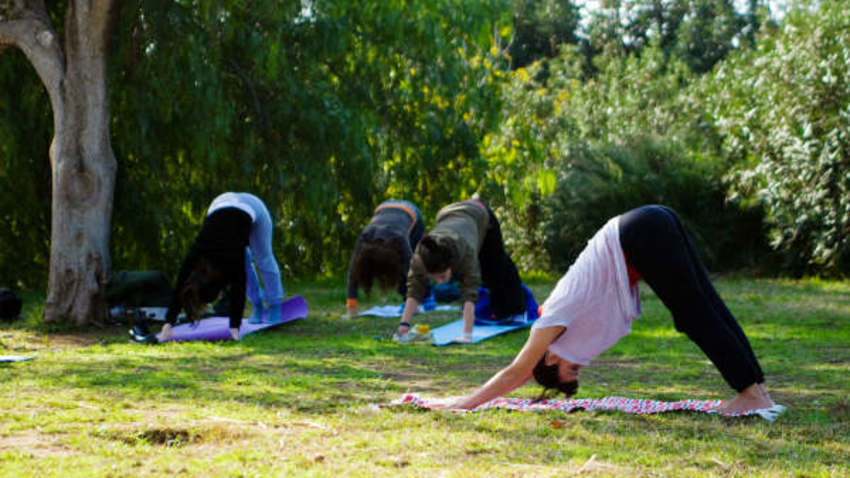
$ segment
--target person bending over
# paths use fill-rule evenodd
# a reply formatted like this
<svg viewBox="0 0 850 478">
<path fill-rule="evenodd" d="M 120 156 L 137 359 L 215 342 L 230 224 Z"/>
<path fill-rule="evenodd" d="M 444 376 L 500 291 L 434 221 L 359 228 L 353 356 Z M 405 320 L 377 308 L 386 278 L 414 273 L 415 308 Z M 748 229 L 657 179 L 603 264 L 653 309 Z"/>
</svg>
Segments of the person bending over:
<svg viewBox="0 0 850 478">
<path fill-rule="evenodd" d="M 428 277 L 439 283 L 445 283 L 453 277 L 458 281 L 461 293 L 463 322 L 463 334 L 457 341 L 470 342 L 474 323 L 474 309 L 478 296 L 478 285 L 490 289 L 491 307 L 496 319 L 507 322 L 514 321 L 524 316 L 526 308 L 525 294 L 515 264 L 505 251 L 500 226 L 491 209 L 481 201 L 473 199 L 448 205 L 442 208 L 437 215 L 434 228 L 420 241 L 411 260 L 407 281 L 407 296 L 404 309 L 397 333 L 400 338 L 408 333 L 411 319 L 425 296 Z"/>
<path fill-rule="evenodd" d="M 533 377 L 547 389 L 555 388 L 570 396 L 577 390 L 579 370 L 630 331 L 631 323 L 641 312 L 637 282 L 643 278 L 672 313 L 675 329 L 684 333 L 702 349 L 737 395 L 716 409 L 721 413 L 733 413 L 772 407 L 774 403 L 765 388 L 763 373 L 745 334 L 712 285 L 691 241 L 676 213 L 667 207 L 653 205 L 640 207 L 612 219 L 596 233 L 542 306 L 542 317 L 536 321 L 524 346 L 511 364 L 499 372 L 473 394 L 448 405 L 453 408 L 470 409 L 503 395 L 522 385 Z"/>
<path fill-rule="evenodd" d="M 251 322 L 262 322 L 265 308 L 264 297 L 268 302 L 268 322 L 280 321 L 282 299 L 284 295 L 278 264 L 273 254 L 271 244 L 273 227 L 269 211 L 260 199 L 248 193 L 227 192 L 215 198 L 209 208 L 201 230 L 181 266 L 176 285 L 166 316 L 166 322 L 159 335 L 160 340 L 170 339 L 173 334 L 171 330 L 181 310 L 185 310 L 187 318 L 192 321 L 197 320 L 207 303 L 214 301 L 221 291 L 229 285 L 229 326 L 232 337 L 238 340 L 238 330 L 241 325 L 246 293 L 253 307 Z M 263 279 L 263 290 L 260 285 L 252 262 L 256 262 Z"/>
<path fill-rule="evenodd" d="M 376 278 L 384 289 L 396 288 L 403 298 L 406 293 L 406 279 L 412 253 L 422 237 L 425 229 L 423 218 L 418 208 L 410 202 L 401 200 L 390 200 L 382 203 L 377 207 L 371 220 L 358 237 L 350 263 L 348 273 L 348 285 L 346 307 L 348 317 L 354 318 L 359 313 L 357 303 L 358 287 L 362 287 L 368 296 Z"/>
</svg>

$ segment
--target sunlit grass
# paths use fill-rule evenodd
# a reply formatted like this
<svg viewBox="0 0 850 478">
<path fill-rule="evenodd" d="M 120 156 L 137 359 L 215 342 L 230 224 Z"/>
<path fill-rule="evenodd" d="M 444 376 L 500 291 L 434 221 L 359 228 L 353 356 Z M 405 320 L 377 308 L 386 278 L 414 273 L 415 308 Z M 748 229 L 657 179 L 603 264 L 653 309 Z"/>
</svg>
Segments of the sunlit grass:
<svg viewBox="0 0 850 478">
<path fill-rule="evenodd" d="M 718 281 L 719 290 L 746 331 L 765 370 L 771 393 L 790 410 L 772 425 L 760 419 L 732 419 L 688 413 L 639 416 L 616 413 L 514 413 L 496 410 L 473 414 L 373 408 L 408 391 L 436 397 L 468 393 L 509 362 L 526 338 L 527 330 L 506 335 L 472 346 L 400 346 L 388 341 L 395 319 L 342 319 L 344 287 L 336 283 L 287 284 L 289 293 L 304 295 L 311 307 L 309 318 L 232 343 L 195 343 L 145 347 L 127 343 L 125 329 L 47 332 L 38 322 L 37 296 L 28 294 L 25 319 L 0 329 L 1 353 L 33 356 L 33 362 L 0 365 L 0 473 L 4 476 L 388 476 L 561 476 L 565 474 L 643 476 L 847 476 L 850 465 L 850 323 L 850 283 L 815 279 L 806 281 L 729 279 Z M 633 326 L 633 332 L 584 371 L 578 398 L 616 395 L 667 400 L 729 397 L 731 392 L 699 349 L 674 329 L 668 312 L 644 285 L 644 314 Z M 417 317 L 417 321 L 437 325 L 456 316 L 444 313 Z M 531 284 L 541 301 L 554 285 L 553 279 Z M 540 389 L 527 385 L 511 395 L 535 397 Z M 398 302 L 397 296 L 377 293 L 371 303 Z"/>
</svg>

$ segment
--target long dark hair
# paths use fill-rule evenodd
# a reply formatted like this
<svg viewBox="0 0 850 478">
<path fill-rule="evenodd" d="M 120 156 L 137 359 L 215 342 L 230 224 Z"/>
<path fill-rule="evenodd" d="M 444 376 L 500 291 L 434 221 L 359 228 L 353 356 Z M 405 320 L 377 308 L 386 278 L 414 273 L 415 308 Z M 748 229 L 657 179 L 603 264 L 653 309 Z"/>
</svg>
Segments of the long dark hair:
<svg viewBox="0 0 850 478">
<path fill-rule="evenodd" d="M 188 320 L 192 322 L 199 320 L 201 314 L 205 308 L 207 303 L 212 302 L 221 290 L 222 282 L 222 274 L 207 258 L 201 257 L 194 264 L 182 288 L 179 292 L 180 298 Z"/>
<path fill-rule="evenodd" d="M 420 257 L 428 273 L 439 273 L 444 271 L 451 267 L 452 263 L 452 250 L 440 239 L 426 234 L 421 240 L 417 248 L 417 253 Z"/>
<path fill-rule="evenodd" d="M 545 399 L 549 390 L 556 390 L 555 394 L 556 396 L 558 391 L 564 393 L 566 398 L 568 398 L 576 393 L 578 389 L 578 380 L 564 382 L 560 380 L 558 370 L 558 364 L 545 365 L 546 353 L 535 366 L 533 370 L 533 376 L 536 382 L 544 387 L 540 395 L 535 401 L 539 401 Z"/>
<path fill-rule="evenodd" d="M 389 240 L 379 240 L 362 244 L 353 259 L 352 268 L 352 276 L 363 289 L 369 297 L 374 281 L 378 280 L 382 289 L 387 290 L 398 286 L 402 278 L 404 269 L 402 247 L 397 241 Z"/>
</svg>

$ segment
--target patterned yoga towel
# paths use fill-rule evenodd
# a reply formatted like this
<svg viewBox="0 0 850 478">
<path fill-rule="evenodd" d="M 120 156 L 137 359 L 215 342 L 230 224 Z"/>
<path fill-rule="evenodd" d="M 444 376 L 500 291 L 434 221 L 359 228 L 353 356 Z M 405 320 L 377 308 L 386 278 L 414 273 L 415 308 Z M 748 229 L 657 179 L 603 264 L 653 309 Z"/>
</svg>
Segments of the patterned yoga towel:
<svg viewBox="0 0 850 478">
<path fill-rule="evenodd" d="M 598 399 L 587 398 L 579 399 L 547 399 L 536 401 L 532 399 L 516 398 L 498 398 L 481 405 L 470 411 L 479 411 L 496 408 L 518 411 L 554 410 L 570 413 L 579 410 L 616 410 L 632 414 L 651 414 L 675 411 L 691 411 L 703 413 L 718 413 L 712 410 L 721 404 L 723 400 L 697 400 L 689 399 L 672 402 L 644 399 L 638 399 L 612 396 Z M 390 403 L 389 406 L 405 405 L 407 404 L 426 409 L 431 409 L 436 403 L 444 403 L 447 399 L 430 399 L 411 394 L 407 394 L 400 398 Z M 736 417 L 758 415 L 772 423 L 785 410 L 784 406 L 776 404 L 772 407 L 758 410 L 752 410 L 732 415 L 723 415 Z"/>
</svg>

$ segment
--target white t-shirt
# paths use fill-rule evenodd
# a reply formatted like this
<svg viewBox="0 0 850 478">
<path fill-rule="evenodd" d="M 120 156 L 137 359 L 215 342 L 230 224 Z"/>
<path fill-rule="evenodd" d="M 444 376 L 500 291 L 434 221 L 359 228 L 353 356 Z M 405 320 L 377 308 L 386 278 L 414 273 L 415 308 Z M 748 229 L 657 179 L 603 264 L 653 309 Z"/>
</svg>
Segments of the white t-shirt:
<svg viewBox="0 0 850 478">
<path fill-rule="evenodd" d="M 567 329 L 547 349 L 560 357 L 576 364 L 587 365 L 597 356 L 609 348 L 630 331 L 632 321 L 641 314 L 640 299 L 637 284 L 630 286 L 625 259 L 619 238 L 619 215 L 608 221 L 590 240 L 575 262 L 560 280 L 542 307 L 542 314 L 532 327 L 539 328 L 554 326 L 563 326 Z"/>
</svg>

